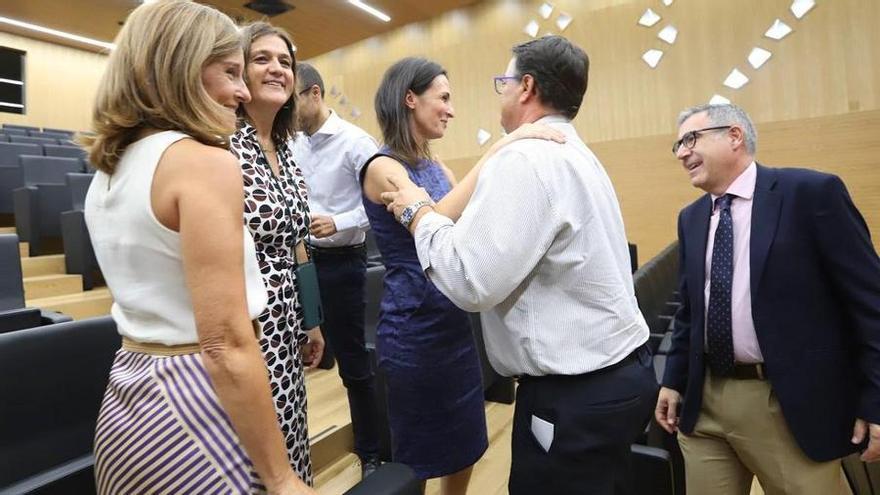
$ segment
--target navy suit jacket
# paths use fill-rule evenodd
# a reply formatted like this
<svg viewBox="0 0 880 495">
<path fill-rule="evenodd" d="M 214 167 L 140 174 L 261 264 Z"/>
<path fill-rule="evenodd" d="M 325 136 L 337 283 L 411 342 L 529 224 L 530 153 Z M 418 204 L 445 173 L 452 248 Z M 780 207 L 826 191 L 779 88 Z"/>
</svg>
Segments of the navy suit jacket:
<svg viewBox="0 0 880 495">
<path fill-rule="evenodd" d="M 880 261 L 873 247 L 865 221 L 853 203 L 842 181 L 836 176 L 803 169 L 777 169 L 758 166 L 751 221 L 750 270 L 752 313 L 767 375 L 791 432 L 806 455 L 819 462 L 839 458 L 857 450 L 850 442 L 856 417 L 880 424 Z M 692 433 L 700 411 L 704 381 L 705 259 L 712 203 L 708 193 L 681 211 L 678 222 L 680 249 L 680 290 L 682 305 L 675 317 L 672 349 L 668 356 L 663 385 L 683 393 L 679 427 L 683 433 Z"/>
</svg>

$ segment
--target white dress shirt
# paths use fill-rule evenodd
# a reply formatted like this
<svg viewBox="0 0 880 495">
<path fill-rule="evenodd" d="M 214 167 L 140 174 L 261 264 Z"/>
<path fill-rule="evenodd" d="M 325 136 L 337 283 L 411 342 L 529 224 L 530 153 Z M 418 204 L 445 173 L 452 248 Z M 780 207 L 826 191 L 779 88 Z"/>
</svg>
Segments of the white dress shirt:
<svg viewBox="0 0 880 495">
<path fill-rule="evenodd" d="M 591 372 L 618 362 L 647 340 L 650 333 L 635 298 L 623 221 L 614 189 L 600 162 L 579 137 L 570 122 L 558 115 L 538 120 L 566 133 L 566 144 L 536 139 L 520 140 L 506 146 L 485 163 L 472 197 L 457 224 L 434 211 L 423 216 L 416 229 L 415 242 L 422 267 L 435 286 L 457 305 L 467 311 L 480 311 L 489 359 L 494 368 L 503 375 L 573 375 Z"/>
<path fill-rule="evenodd" d="M 378 151 L 376 141 L 362 129 L 342 119 L 332 109 L 330 115 L 318 131 L 310 136 L 300 132 L 292 145 L 294 160 L 304 174 L 309 191 L 309 206 L 312 213 L 332 216 L 337 231 L 334 235 L 320 239 L 310 236 L 310 243 L 322 247 L 341 247 L 358 244 L 364 241 L 369 222 L 363 208 L 359 178 L 360 171 L 367 160 Z"/>
</svg>

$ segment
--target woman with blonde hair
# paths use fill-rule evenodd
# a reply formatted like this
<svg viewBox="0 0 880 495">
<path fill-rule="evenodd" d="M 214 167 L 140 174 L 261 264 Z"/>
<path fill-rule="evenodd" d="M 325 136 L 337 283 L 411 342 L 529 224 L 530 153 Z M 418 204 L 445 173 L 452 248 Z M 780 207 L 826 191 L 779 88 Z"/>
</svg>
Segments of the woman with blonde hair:
<svg viewBox="0 0 880 495">
<path fill-rule="evenodd" d="M 86 197 L 86 219 L 99 264 L 114 298 L 112 314 L 124 342 L 115 359 L 97 422 L 95 445 L 95 474 L 98 493 L 249 493 L 298 494 L 315 493 L 291 470 L 273 409 L 267 374 L 251 320 L 263 311 L 267 301 L 251 239 L 242 226 L 242 179 L 235 159 L 226 148 L 235 124 L 235 109 L 251 98 L 242 78 L 244 63 L 238 31 L 230 19 L 216 10 L 185 0 L 162 0 L 138 7 L 127 20 L 117 39 L 98 92 L 93 115 L 94 136 L 87 139 L 91 161 L 98 170 Z"/>
<path fill-rule="evenodd" d="M 245 189 L 244 218 L 247 231 L 253 239 L 261 273 L 269 294 L 269 305 L 258 319 L 260 330 L 260 346 L 267 364 L 277 417 L 287 446 L 290 463 L 301 478 L 310 483 L 312 477 L 306 411 L 307 407 L 303 364 L 313 367 L 320 362 L 324 344 L 320 328 L 304 328 L 303 311 L 298 298 L 298 282 L 295 267 L 306 258 L 303 240 L 308 234 L 309 213 L 307 191 L 303 174 L 293 161 L 289 141 L 293 137 L 296 112 L 294 89 L 295 54 L 292 40 L 286 32 L 265 22 L 255 22 L 241 29 L 245 55 L 245 77 L 252 99 L 239 107 L 239 128 L 231 138 L 230 150 L 238 158 Z"/>
</svg>

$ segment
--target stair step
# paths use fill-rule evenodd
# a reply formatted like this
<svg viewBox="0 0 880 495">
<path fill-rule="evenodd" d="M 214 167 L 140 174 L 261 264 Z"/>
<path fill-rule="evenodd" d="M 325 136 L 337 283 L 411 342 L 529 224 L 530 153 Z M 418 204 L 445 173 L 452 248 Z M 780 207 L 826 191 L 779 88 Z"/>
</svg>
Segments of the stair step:
<svg viewBox="0 0 880 495">
<path fill-rule="evenodd" d="M 82 292 L 82 277 L 79 275 L 41 275 L 23 278 L 25 295 L 26 299 L 36 299 L 57 296 Z"/>
<path fill-rule="evenodd" d="M 61 275 L 66 274 L 65 256 L 63 255 L 49 255 L 24 258 L 21 261 L 23 276 L 25 278 L 43 275 Z"/>
<path fill-rule="evenodd" d="M 28 299 L 25 304 L 29 307 L 34 307 L 63 313 L 77 320 L 93 317 L 109 315 L 112 302 L 112 297 L 108 288 L 97 288 L 93 290 L 71 294 L 33 299 Z"/>
<path fill-rule="evenodd" d="M 357 456 L 353 453 L 348 453 L 337 460 L 320 471 L 317 471 L 314 478 L 315 487 L 320 493 L 333 494 L 342 494 L 351 488 L 360 481 L 361 477 L 360 462 Z"/>
<path fill-rule="evenodd" d="M 20 256 L 22 259 L 29 257 L 29 243 L 25 242 L 20 242 L 19 244 L 19 248 Z"/>
<path fill-rule="evenodd" d="M 16 232 L 16 228 L 14 227 L 0 227 L 0 234 L 15 234 Z"/>
</svg>

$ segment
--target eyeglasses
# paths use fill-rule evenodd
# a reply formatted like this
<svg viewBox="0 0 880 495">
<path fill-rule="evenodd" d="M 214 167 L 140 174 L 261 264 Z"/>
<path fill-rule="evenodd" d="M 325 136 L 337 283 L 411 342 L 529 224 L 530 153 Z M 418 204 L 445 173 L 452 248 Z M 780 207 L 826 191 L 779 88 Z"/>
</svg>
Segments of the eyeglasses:
<svg viewBox="0 0 880 495">
<path fill-rule="evenodd" d="M 504 75 L 498 76 L 493 77 L 494 85 L 495 92 L 500 95 L 503 91 L 506 86 L 508 80 L 520 80 L 522 76 L 509 76 Z"/>
<path fill-rule="evenodd" d="M 731 128 L 733 126 L 715 126 L 717 127 L 712 127 L 700 129 L 688 132 L 680 139 L 674 142 L 672 149 L 673 154 L 676 154 L 682 145 L 689 149 L 693 149 L 700 134 L 700 133 L 727 129 Z"/>
</svg>

